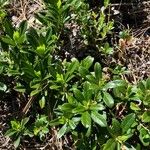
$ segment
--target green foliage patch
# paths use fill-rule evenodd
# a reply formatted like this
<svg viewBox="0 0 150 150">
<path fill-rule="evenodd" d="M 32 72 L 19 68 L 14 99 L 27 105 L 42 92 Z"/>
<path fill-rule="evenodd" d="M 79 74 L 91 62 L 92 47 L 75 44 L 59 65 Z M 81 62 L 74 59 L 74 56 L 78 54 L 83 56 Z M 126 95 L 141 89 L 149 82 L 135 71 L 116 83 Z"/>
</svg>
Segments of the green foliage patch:
<svg viewBox="0 0 150 150">
<path fill-rule="evenodd" d="M 61 36 L 63 32 L 67 32 L 65 24 L 71 21 L 77 23 L 80 27 L 80 34 L 85 44 L 92 45 L 97 48 L 99 52 L 110 55 L 114 52 L 107 41 L 107 36 L 113 28 L 113 21 L 109 20 L 107 22 L 105 11 L 109 5 L 109 1 L 104 1 L 104 7 L 100 8 L 98 13 L 90 10 L 88 4 L 83 1 L 79 1 L 75 0 L 71 1 L 66 0 L 50 1 L 45 0 L 46 9 L 35 16 L 43 23 L 43 32 L 36 29 L 28 27 L 27 21 L 23 21 L 18 28 L 15 28 L 7 18 L 3 18 L 2 26 L 4 32 L 0 39 L 1 44 L 0 59 L 0 75 L 8 78 L 12 78 L 14 84 L 12 88 L 0 79 L 0 91 L 4 94 L 12 90 L 16 91 L 21 97 L 27 96 L 25 108 L 23 108 L 21 117 L 15 118 L 11 123 L 10 129 L 6 132 L 6 136 L 13 137 L 15 147 L 18 147 L 20 142 L 27 136 L 31 137 L 36 136 L 42 141 L 47 134 L 50 134 L 51 127 L 57 127 L 59 130 L 56 138 L 61 138 L 67 134 L 71 135 L 76 149 L 88 149 L 93 150 L 100 149 L 105 150 L 138 149 L 149 148 L 150 144 L 150 79 L 141 82 L 137 85 L 133 85 L 126 81 L 120 78 L 124 68 L 113 70 L 113 77 L 108 80 L 102 66 L 99 62 L 95 62 L 93 57 L 89 56 L 78 61 L 78 58 L 62 59 L 59 53 L 62 42 Z M 70 17 L 74 14 L 74 19 Z M 32 119 L 30 114 L 33 114 Z"/>
</svg>

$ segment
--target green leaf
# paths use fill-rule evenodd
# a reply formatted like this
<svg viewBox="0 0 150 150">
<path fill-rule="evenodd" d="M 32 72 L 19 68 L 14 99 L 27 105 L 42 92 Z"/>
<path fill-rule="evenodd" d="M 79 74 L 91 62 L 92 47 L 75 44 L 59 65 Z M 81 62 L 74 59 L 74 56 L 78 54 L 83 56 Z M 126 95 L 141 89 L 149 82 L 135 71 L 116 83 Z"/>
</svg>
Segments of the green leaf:
<svg viewBox="0 0 150 150">
<path fill-rule="evenodd" d="M 61 0 L 58 0 L 57 5 L 57 7 L 59 10 L 62 4 Z"/>
<path fill-rule="evenodd" d="M 96 111 L 92 111 L 91 113 L 91 117 L 93 120 L 95 122 L 101 126 L 102 127 L 106 127 L 107 125 L 106 119 L 105 119 L 103 115 L 100 114 Z"/>
<path fill-rule="evenodd" d="M 10 129 L 6 131 L 5 136 L 12 137 L 10 136 L 14 135 L 17 131 L 13 129 Z"/>
<path fill-rule="evenodd" d="M 65 123 L 59 131 L 57 135 L 57 138 L 60 138 L 66 133 L 67 129 L 67 122 L 66 125 Z"/>
<path fill-rule="evenodd" d="M 36 50 L 37 53 L 41 55 L 43 55 L 45 52 L 46 48 L 45 44 L 41 44 L 43 45 L 38 46 Z"/>
<path fill-rule="evenodd" d="M 66 82 L 70 81 L 67 79 L 73 74 L 75 70 L 77 70 L 79 65 L 79 61 L 77 59 L 73 58 L 72 58 L 71 62 L 72 61 L 70 65 L 69 65 L 67 69 L 67 73 L 65 74 L 65 78 Z"/>
<path fill-rule="evenodd" d="M 13 35 L 13 39 L 17 42 L 18 41 L 20 37 L 20 33 L 18 31 L 14 31 Z"/>
<path fill-rule="evenodd" d="M 117 119 L 113 118 L 112 121 L 112 126 L 109 131 L 110 131 L 111 135 L 116 137 L 120 135 L 121 135 L 122 130 L 121 129 L 121 125 Z"/>
<path fill-rule="evenodd" d="M 70 103 L 71 104 L 75 104 L 76 103 L 76 99 L 70 94 L 66 94 L 66 96 L 69 104 Z"/>
<path fill-rule="evenodd" d="M 86 78 L 87 75 L 91 73 L 87 70 L 87 69 L 82 66 L 79 67 L 79 72 L 81 76 L 81 77 Z"/>
<path fill-rule="evenodd" d="M 135 111 L 137 111 L 141 110 L 138 105 L 132 102 L 130 104 L 130 108 Z"/>
<path fill-rule="evenodd" d="M 42 130 L 43 133 L 46 134 L 50 131 L 49 130 L 47 127 L 44 127 Z"/>
<path fill-rule="evenodd" d="M 117 139 L 119 141 L 124 142 L 128 140 L 128 139 L 132 137 L 133 134 L 128 134 L 126 135 L 118 136 Z"/>
<path fill-rule="evenodd" d="M 69 120 L 69 125 L 72 130 L 74 130 L 76 127 L 76 125 L 74 121 L 73 120 Z"/>
<path fill-rule="evenodd" d="M 20 34 L 22 35 L 26 32 L 27 28 L 27 21 L 25 20 L 21 22 L 19 28 Z"/>
<path fill-rule="evenodd" d="M 27 129 L 25 130 L 23 135 L 26 135 L 24 136 L 28 135 L 29 137 L 33 137 L 34 135 L 32 132 Z"/>
<path fill-rule="evenodd" d="M 39 99 L 39 104 L 41 109 L 43 109 L 45 107 L 46 99 L 45 101 L 45 97 L 44 95 L 41 99 L 40 101 Z"/>
<path fill-rule="evenodd" d="M 95 75 L 97 82 L 99 82 L 102 77 L 102 71 L 101 66 L 97 61 L 97 64 L 96 62 L 94 67 Z"/>
<path fill-rule="evenodd" d="M 106 84 L 103 89 L 106 91 L 109 89 L 110 89 L 122 86 L 126 86 L 126 82 L 123 80 L 113 80 L 115 81 L 111 81 Z"/>
<path fill-rule="evenodd" d="M 13 38 L 13 35 L 14 29 L 12 25 L 10 20 L 6 19 L 5 19 L 3 24 L 5 28 L 5 32 L 12 38 Z"/>
<path fill-rule="evenodd" d="M 117 142 L 116 144 L 115 139 L 110 139 L 108 140 L 107 140 L 106 144 L 104 146 L 103 150 L 116 150 Z"/>
<path fill-rule="evenodd" d="M 91 126 L 91 119 L 90 115 L 87 111 L 83 113 L 81 117 L 81 122 L 85 128 L 87 128 Z"/>
<path fill-rule="evenodd" d="M 138 85 L 139 88 L 144 92 L 146 89 L 145 85 L 145 81 L 140 81 Z"/>
<path fill-rule="evenodd" d="M 114 100 L 110 94 L 106 92 L 103 92 L 103 100 L 108 107 L 111 108 L 114 106 Z"/>
<path fill-rule="evenodd" d="M 88 75 L 86 76 L 87 80 L 91 83 L 95 83 L 94 84 L 98 85 L 98 84 L 94 76 L 92 75 Z"/>
<path fill-rule="evenodd" d="M 84 97 L 81 91 L 77 89 L 73 89 L 74 94 L 76 99 L 80 102 L 82 102 L 84 99 Z"/>
<path fill-rule="evenodd" d="M 0 82 L 0 91 L 4 91 L 4 93 L 7 89 L 7 87 L 4 83 Z"/>
<path fill-rule="evenodd" d="M 93 89 L 90 89 L 89 85 L 90 86 L 88 82 L 85 82 L 83 86 L 84 90 L 83 89 L 83 94 L 86 101 L 90 101 L 88 100 L 92 99 Z"/>
<path fill-rule="evenodd" d="M 140 140 L 144 146 L 149 146 L 150 144 L 150 133 L 148 132 L 149 131 L 144 128 L 141 128 L 140 131 L 140 135 L 139 136 Z"/>
<path fill-rule="evenodd" d="M 15 46 L 15 42 L 9 37 L 5 36 L 2 36 L 1 38 L 3 42 L 8 44 L 11 45 Z"/>
<path fill-rule="evenodd" d="M 57 118 L 55 119 L 50 121 L 49 124 L 51 126 L 56 126 L 62 124 L 64 124 L 65 121 L 64 118 Z"/>
<path fill-rule="evenodd" d="M 123 134 L 127 132 L 135 122 L 135 115 L 136 114 L 132 113 L 128 115 L 127 115 L 123 120 L 121 124 Z"/>
<path fill-rule="evenodd" d="M 89 56 L 87 56 L 81 63 L 81 65 L 87 69 L 89 69 L 93 63 L 94 59 L 93 57 Z"/>
<path fill-rule="evenodd" d="M 27 37 L 28 41 L 32 46 L 36 51 L 36 48 L 40 45 L 39 38 L 39 37 L 36 30 L 35 29 L 31 27 L 28 31 Z"/>
<path fill-rule="evenodd" d="M 72 112 L 73 108 L 74 110 L 74 105 L 73 105 L 69 103 L 65 103 L 59 107 L 62 111 L 67 112 Z"/>
<path fill-rule="evenodd" d="M 20 129 L 21 125 L 20 127 L 20 122 L 16 121 L 11 121 L 11 127 L 15 130 L 16 130 Z"/>
<path fill-rule="evenodd" d="M 36 89 L 32 91 L 31 91 L 30 95 L 31 97 L 40 93 L 40 90 Z"/>
<path fill-rule="evenodd" d="M 146 123 L 150 122 L 150 111 L 145 111 L 142 116 L 142 122 Z"/>
<path fill-rule="evenodd" d="M 15 86 L 14 89 L 16 91 L 23 93 L 25 93 L 26 89 L 25 87 L 20 84 L 19 84 Z"/>
<path fill-rule="evenodd" d="M 26 118 L 22 119 L 21 124 L 22 127 L 24 127 L 27 123 L 29 120 L 29 118 L 27 116 Z"/>
<path fill-rule="evenodd" d="M 97 110 L 95 111 L 104 110 L 105 109 L 104 105 L 100 104 L 94 104 L 90 106 L 90 110 L 94 110 L 92 111 Z"/>
<path fill-rule="evenodd" d="M 20 137 L 21 139 L 20 135 L 17 139 L 17 140 L 14 141 L 14 145 L 16 149 L 18 147 L 20 143 Z"/>
<path fill-rule="evenodd" d="M 125 143 L 123 146 L 124 149 L 127 150 L 137 150 L 139 149 L 133 148 L 135 147 L 129 144 L 130 143 Z"/>
<path fill-rule="evenodd" d="M 29 78 L 36 78 L 37 77 L 34 71 L 35 71 L 33 67 L 34 66 L 32 66 L 29 64 L 25 63 L 24 66 L 26 66 L 22 68 L 22 70 L 24 74 L 24 76 L 28 77 Z"/>
<path fill-rule="evenodd" d="M 77 113 L 77 114 L 82 112 L 86 110 L 86 109 L 83 105 L 79 105 L 81 106 L 78 106 L 72 110 L 73 113 Z"/>
</svg>

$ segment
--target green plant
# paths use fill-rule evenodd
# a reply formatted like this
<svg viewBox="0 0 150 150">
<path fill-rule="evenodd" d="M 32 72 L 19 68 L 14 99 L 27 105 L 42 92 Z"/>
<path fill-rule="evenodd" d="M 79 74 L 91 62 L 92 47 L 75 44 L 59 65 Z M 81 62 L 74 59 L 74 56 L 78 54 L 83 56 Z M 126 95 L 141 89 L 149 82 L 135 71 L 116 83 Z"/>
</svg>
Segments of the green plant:
<svg viewBox="0 0 150 150">
<path fill-rule="evenodd" d="M 113 78 L 106 79 L 107 72 L 103 72 L 103 67 L 99 62 L 95 62 L 94 57 L 88 56 L 79 61 L 78 58 L 63 59 L 59 53 L 63 45 L 65 39 L 63 35 L 68 34 L 67 23 L 75 23 L 79 28 L 79 35 L 83 38 L 79 39 L 85 43 L 88 47 L 96 49 L 105 54 L 112 54 L 113 50 L 107 40 L 107 34 L 111 34 L 113 27 L 113 23 L 106 14 L 109 4 L 109 0 L 104 0 L 104 7 L 98 8 L 98 12 L 89 9 L 89 4 L 83 1 L 72 0 L 59 0 L 51 1 L 45 0 L 45 9 L 40 13 L 35 16 L 43 23 L 44 28 L 42 32 L 33 28 L 28 28 L 27 22 L 23 21 L 18 28 L 15 28 L 7 18 L 3 19 L 2 26 L 3 33 L 0 39 L 1 44 L 0 61 L 0 76 L 13 80 L 11 87 L 1 80 L 0 85 L 0 90 L 4 93 L 10 91 L 14 91 L 19 95 L 16 99 L 21 99 L 25 106 L 22 111 L 22 120 L 11 121 L 11 128 L 6 132 L 6 136 L 12 137 L 15 142 L 14 144 L 17 148 L 22 138 L 27 135 L 32 136 L 34 135 L 39 137 L 41 142 L 50 131 L 50 127 L 57 126 L 59 130 L 56 138 L 61 138 L 68 135 L 72 136 L 72 140 L 76 149 L 103 149 L 101 150 L 140 149 L 149 148 L 150 142 L 150 130 L 149 126 L 150 120 L 149 106 L 150 102 L 150 79 L 140 82 L 137 86 L 121 79 L 122 74 L 126 73 L 124 68 L 119 66 L 114 69 L 109 68 L 113 75 Z M 124 39 L 128 38 L 128 31 L 119 35 Z M 32 118 L 31 125 L 29 125 L 29 118 Z M 25 119 L 24 116 L 30 116 Z"/>
<path fill-rule="evenodd" d="M 31 137 L 34 135 L 27 129 L 26 124 L 28 123 L 29 119 L 30 118 L 25 118 L 20 121 L 22 122 L 18 121 L 14 120 L 15 121 L 11 121 L 11 127 L 5 134 L 6 136 L 13 137 L 14 141 L 15 139 L 14 144 L 14 146 L 17 148 L 19 146 L 21 138 L 24 138 L 22 137 L 27 135 Z"/>
<path fill-rule="evenodd" d="M 126 29 L 120 32 L 119 33 L 119 37 L 124 40 L 128 40 L 127 41 L 131 39 L 131 37 L 132 37 L 130 32 L 132 32 L 128 29 Z"/>
<path fill-rule="evenodd" d="M 63 0 L 51 0 L 53 1 L 44 0 L 45 5 L 46 9 L 42 11 L 37 14 L 36 15 L 37 18 L 43 25 L 54 28 L 53 29 L 53 32 L 58 35 L 62 34 L 64 32 L 65 24 L 70 21 L 70 13 L 73 9 L 77 8 L 75 9 L 79 8 L 82 2 L 82 1 L 80 2 L 76 0 L 71 1 Z"/>
<path fill-rule="evenodd" d="M 38 115 L 36 120 L 34 124 L 33 131 L 35 136 L 37 136 L 38 135 L 42 141 L 43 137 L 44 139 L 45 133 L 46 135 L 49 131 L 49 128 L 48 127 L 49 123 L 46 116 L 44 115 L 38 116 L 40 115 Z"/>
<path fill-rule="evenodd" d="M 89 10 L 89 6 L 87 5 L 83 7 L 83 9 L 78 12 L 77 15 L 76 19 L 78 24 L 80 25 L 80 33 L 83 38 L 85 44 L 91 47 L 96 49 L 101 52 L 105 54 L 112 54 L 113 50 L 105 40 L 106 39 L 108 34 L 111 34 L 111 31 L 113 28 L 114 21 L 109 19 L 106 14 L 105 12 L 108 6 L 109 5 L 105 3 L 105 6 L 99 9 L 98 12 L 94 12 L 93 10 Z"/>
<path fill-rule="evenodd" d="M 6 15 L 5 6 L 8 5 L 8 0 L 0 0 L 0 23 L 1 25 L 2 21 Z"/>
</svg>

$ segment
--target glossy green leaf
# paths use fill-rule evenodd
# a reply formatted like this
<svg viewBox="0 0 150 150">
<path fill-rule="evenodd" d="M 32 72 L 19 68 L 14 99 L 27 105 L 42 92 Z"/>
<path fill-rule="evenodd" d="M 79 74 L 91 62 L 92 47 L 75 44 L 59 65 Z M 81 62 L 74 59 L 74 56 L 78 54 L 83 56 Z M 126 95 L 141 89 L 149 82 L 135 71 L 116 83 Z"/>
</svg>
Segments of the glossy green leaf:
<svg viewBox="0 0 150 150">
<path fill-rule="evenodd" d="M 92 111 L 96 110 L 97 111 L 101 110 L 101 111 L 105 109 L 104 105 L 103 105 L 99 103 L 100 104 L 94 104 L 90 106 L 90 110 L 94 110 Z"/>
<path fill-rule="evenodd" d="M 139 106 L 136 104 L 132 102 L 130 104 L 130 108 L 135 111 L 137 111 L 141 110 Z"/>
<path fill-rule="evenodd" d="M 95 122 L 101 126 L 102 127 L 106 127 L 107 125 L 106 119 L 105 119 L 103 115 L 100 114 L 96 111 L 92 111 L 91 113 L 91 117 L 93 120 Z"/>
<path fill-rule="evenodd" d="M 45 106 L 46 100 L 44 96 L 39 100 L 40 109 L 41 108 L 42 110 Z"/>
<path fill-rule="evenodd" d="M 19 31 L 22 36 L 26 31 L 27 29 L 27 21 L 25 20 L 21 22 L 19 27 Z"/>
<path fill-rule="evenodd" d="M 77 103 L 76 102 L 76 100 L 72 95 L 68 94 L 67 93 L 67 97 L 66 95 L 68 102 L 68 103 L 73 104 Z"/>
<path fill-rule="evenodd" d="M 76 127 L 76 125 L 74 121 L 73 120 L 69 120 L 69 125 L 72 130 L 74 130 Z"/>
<path fill-rule="evenodd" d="M 134 146 L 126 142 L 125 144 L 122 144 L 123 149 L 128 150 L 139 150 L 135 148 L 134 147 Z"/>
<path fill-rule="evenodd" d="M 139 138 L 143 145 L 145 146 L 149 146 L 150 144 L 150 134 L 147 129 L 143 128 L 142 129 L 141 127 L 140 132 Z"/>
<path fill-rule="evenodd" d="M 130 138 L 131 138 L 133 134 L 128 134 L 126 135 L 118 136 L 117 139 L 122 142 L 124 142 L 128 140 Z"/>
<path fill-rule="evenodd" d="M 82 105 L 80 105 L 78 106 L 71 111 L 74 113 L 80 113 L 85 111 L 87 109 Z"/>
<path fill-rule="evenodd" d="M 87 111 L 83 113 L 81 117 L 81 122 L 85 128 L 87 128 L 91 126 L 91 119 L 90 115 Z"/>
<path fill-rule="evenodd" d="M 46 48 L 44 44 L 43 44 L 39 46 L 38 46 L 36 50 L 37 53 L 41 55 L 43 55 L 45 52 Z"/>
<path fill-rule="evenodd" d="M 40 93 L 40 90 L 36 89 L 32 91 L 31 91 L 30 95 L 31 97 Z"/>
<path fill-rule="evenodd" d="M 1 38 L 3 42 L 8 44 L 11 45 L 15 46 L 15 42 L 9 37 L 5 36 L 2 36 Z"/>
<path fill-rule="evenodd" d="M 64 124 L 60 130 L 59 131 L 57 135 L 57 138 L 60 138 L 66 133 L 67 129 L 67 124 Z"/>
<path fill-rule="evenodd" d="M 92 129 L 91 128 L 93 127 L 89 126 L 88 128 L 85 136 L 88 137 L 92 134 L 91 133 Z"/>
<path fill-rule="evenodd" d="M 109 89 L 110 89 L 118 87 L 125 86 L 128 84 L 123 80 L 113 80 L 115 81 L 111 81 L 106 84 L 103 89 L 107 91 Z"/>
<path fill-rule="evenodd" d="M 94 90 L 90 88 L 90 84 L 87 82 L 85 82 L 83 86 L 83 94 L 86 101 L 88 101 L 92 99 L 93 91 Z"/>
<path fill-rule="evenodd" d="M 113 118 L 112 121 L 112 126 L 110 130 L 109 130 L 111 134 L 111 135 L 116 137 L 122 134 L 122 132 L 121 125 L 117 119 Z"/>
<path fill-rule="evenodd" d="M 64 103 L 64 104 L 60 106 L 60 109 L 65 112 L 72 112 L 72 110 L 73 110 L 75 106 L 69 103 Z"/>
<path fill-rule="evenodd" d="M 5 32 L 12 38 L 13 38 L 13 35 L 14 29 L 10 21 L 11 20 L 5 19 L 3 23 L 3 24 L 5 28 Z"/>
<path fill-rule="evenodd" d="M 27 117 L 21 120 L 21 126 L 24 127 L 27 123 L 29 120 L 29 118 Z"/>
<path fill-rule="evenodd" d="M 10 136 L 14 135 L 17 131 L 13 129 L 10 129 L 6 131 L 5 136 L 12 137 Z"/>
<path fill-rule="evenodd" d="M 108 7 L 108 6 L 110 2 L 110 0 L 104 0 L 104 6 L 107 7 Z"/>
<path fill-rule="evenodd" d="M 95 77 L 97 81 L 98 83 L 102 77 L 102 72 L 101 65 L 99 63 L 95 63 L 94 69 L 95 75 Z"/>
<path fill-rule="evenodd" d="M 104 146 L 103 150 L 116 150 L 117 143 L 116 142 L 114 139 L 109 139 Z"/>
<path fill-rule="evenodd" d="M 94 76 L 92 75 L 88 75 L 86 76 L 87 80 L 91 83 L 95 83 L 94 84 L 98 85 L 98 84 Z"/>
<path fill-rule="evenodd" d="M 19 136 L 14 142 L 15 149 L 16 148 L 19 146 L 21 137 Z"/>
<path fill-rule="evenodd" d="M 65 78 L 66 82 L 70 81 L 67 79 L 73 74 L 75 70 L 77 70 L 79 65 L 79 61 L 77 59 L 73 58 L 72 58 L 71 62 L 72 61 L 70 65 L 69 65 L 67 69 L 67 73 L 65 74 Z"/>
<path fill-rule="evenodd" d="M 110 108 L 112 108 L 114 105 L 114 100 L 112 96 L 108 93 L 107 92 L 103 92 L 103 100 L 106 105 Z"/>
<path fill-rule="evenodd" d="M 150 111 L 145 111 L 142 116 L 142 122 L 148 123 L 149 121 L 150 123 Z"/>
<path fill-rule="evenodd" d="M 80 102 L 82 102 L 84 99 L 84 97 L 81 91 L 77 89 L 73 89 L 74 94 L 76 99 Z"/>
<path fill-rule="evenodd" d="M 86 78 L 87 75 L 91 73 L 85 68 L 81 66 L 79 68 L 79 74 L 84 78 Z"/>
<path fill-rule="evenodd" d="M 89 69 L 93 63 L 94 59 L 93 57 L 89 56 L 88 56 L 82 61 L 81 65 L 87 69 Z"/>
<path fill-rule="evenodd" d="M 33 28 L 30 28 L 27 35 L 28 42 L 32 45 L 32 46 L 36 51 L 36 48 L 40 45 L 39 38 L 37 31 Z"/>
<path fill-rule="evenodd" d="M 20 131 L 21 126 L 19 121 L 11 121 L 11 125 L 12 129 L 17 130 L 19 129 Z"/>
<path fill-rule="evenodd" d="M 58 0 L 57 5 L 57 6 L 59 10 L 62 4 L 61 0 Z"/>
<path fill-rule="evenodd" d="M 13 39 L 17 42 L 18 41 L 20 37 L 20 33 L 17 31 L 16 30 L 13 34 Z"/>
<path fill-rule="evenodd" d="M 138 87 L 144 92 L 146 89 L 145 85 L 145 81 L 141 81 L 138 83 Z"/>
<path fill-rule="evenodd" d="M 26 90 L 27 89 L 23 86 L 19 84 L 16 86 L 15 86 L 14 90 L 19 92 L 24 93 Z"/>
<path fill-rule="evenodd" d="M 121 124 L 123 134 L 127 132 L 135 122 L 135 115 L 136 114 L 132 113 L 128 115 L 127 115 L 123 120 Z"/>
</svg>

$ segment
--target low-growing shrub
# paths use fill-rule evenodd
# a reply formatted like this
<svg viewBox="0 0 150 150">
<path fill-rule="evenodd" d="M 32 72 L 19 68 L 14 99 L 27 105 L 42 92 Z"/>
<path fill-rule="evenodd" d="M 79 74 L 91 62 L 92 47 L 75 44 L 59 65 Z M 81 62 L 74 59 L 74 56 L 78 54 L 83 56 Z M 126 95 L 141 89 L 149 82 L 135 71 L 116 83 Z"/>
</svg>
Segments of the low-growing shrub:
<svg viewBox="0 0 150 150">
<path fill-rule="evenodd" d="M 49 133 L 51 128 L 55 126 L 59 130 L 56 138 L 61 138 L 68 134 L 72 136 L 73 146 L 77 149 L 89 149 L 93 150 L 100 149 L 106 150 L 141 149 L 147 149 L 150 145 L 150 113 L 149 109 L 150 101 L 150 79 L 141 82 L 137 85 L 133 85 L 126 81 L 121 79 L 120 75 L 124 72 L 124 68 L 117 68 L 112 70 L 113 78 L 107 76 L 107 73 L 103 71 L 103 67 L 99 62 L 95 62 L 93 57 L 89 56 L 78 61 L 78 58 L 66 59 L 62 59 L 58 52 L 63 43 L 60 35 L 66 31 L 65 23 L 71 21 L 70 17 L 71 13 L 75 15 L 75 20 L 80 27 L 80 33 L 84 41 L 88 45 L 94 45 L 102 53 L 109 54 L 113 51 L 108 42 L 105 42 L 107 38 L 107 34 L 113 29 L 113 21 L 106 22 L 105 10 L 108 6 L 109 1 L 104 1 L 104 7 L 100 9 L 100 14 L 88 9 L 88 4 L 83 1 L 62 1 L 60 0 L 51 2 L 44 0 L 47 6 L 44 11 L 36 16 L 43 24 L 44 28 L 42 32 L 33 28 L 28 28 L 27 22 L 23 21 L 17 29 L 5 18 L 2 23 L 3 30 L 3 34 L 0 39 L 1 43 L 0 62 L 0 76 L 11 78 L 13 82 L 12 86 L 7 85 L 4 80 L 0 80 L 0 91 L 4 93 L 12 90 L 17 92 L 23 104 L 21 115 L 17 116 L 14 121 L 11 121 L 11 128 L 6 132 L 6 136 L 12 137 L 15 142 L 14 144 L 17 148 L 19 144 L 26 136 L 38 136 L 41 141 Z"/>
</svg>

